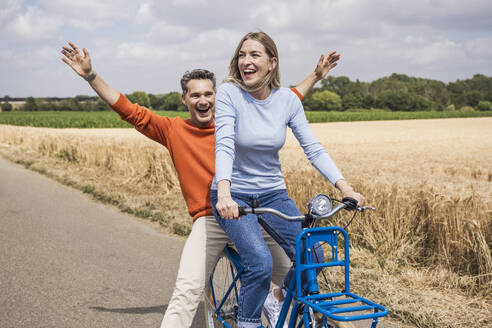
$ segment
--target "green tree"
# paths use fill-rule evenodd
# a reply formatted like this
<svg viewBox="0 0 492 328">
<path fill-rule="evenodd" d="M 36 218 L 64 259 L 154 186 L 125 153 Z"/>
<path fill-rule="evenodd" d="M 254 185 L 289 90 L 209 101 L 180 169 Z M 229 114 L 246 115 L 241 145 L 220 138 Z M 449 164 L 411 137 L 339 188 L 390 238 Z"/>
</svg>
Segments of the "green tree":
<svg viewBox="0 0 492 328">
<path fill-rule="evenodd" d="M 182 103 L 181 94 L 178 92 L 170 92 L 164 96 L 163 107 L 162 105 L 163 110 L 174 111 L 187 111 L 187 110 L 186 106 Z"/>
<path fill-rule="evenodd" d="M 151 107 L 155 110 L 163 110 L 164 101 L 164 97 L 165 96 L 161 95 L 148 94 L 150 102 Z"/>
<path fill-rule="evenodd" d="M 480 101 L 481 97 L 481 93 L 477 90 L 472 90 L 474 91 L 467 92 L 465 97 L 466 101 L 466 104 L 472 107 L 473 107 L 477 106 Z"/>
<path fill-rule="evenodd" d="M 33 97 L 28 97 L 26 100 L 26 101 L 22 107 L 20 108 L 24 111 L 37 111 L 38 109 L 38 107 L 36 101 Z"/>
<path fill-rule="evenodd" d="M 411 96 L 404 92 L 396 92 L 391 90 L 381 91 L 376 100 L 377 107 L 389 109 L 393 111 L 408 111 L 411 107 Z"/>
<path fill-rule="evenodd" d="M 110 110 L 110 109 L 109 105 L 100 98 L 98 97 L 96 102 L 95 103 L 94 110 L 99 111 L 101 111 Z"/>
<path fill-rule="evenodd" d="M 37 102 L 38 110 L 39 111 L 51 111 L 56 110 L 56 107 L 55 103 L 50 100 L 46 100 L 48 101 L 42 101 L 38 103 Z"/>
<path fill-rule="evenodd" d="M 406 110 L 413 111 L 422 111 L 435 110 L 436 108 L 436 104 L 425 97 L 418 95 L 414 94 L 410 96 L 410 100 L 408 109 Z"/>
<path fill-rule="evenodd" d="M 1 103 L 0 107 L 2 112 L 12 111 L 13 106 L 7 101 L 2 103 Z"/>
<path fill-rule="evenodd" d="M 78 101 L 74 98 L 67 98 L 69 99 L 64 99 L 60 101 L 57 101 L 56 109 L 54 110 L 63 111 L 81 111 L 82 107 Z"/>
<path fill-rule="evenodd" d="M 342 106 L 343 110 L 361 108 L 363 108 L 364 98 L 363 94 L 361 93 L 347 93 L 342 99 Z"/>
<path fill-rule="evenodd" d="M 454 104 L 450 104 L 452 105 L 448 105 L 445 109 L 444 107 L 443 111 L 455 111 L 456 109 L 455 105 Z"/>
<path fill-rule="evenodd" d="M 370 94 L 366 94 L 363 99 L 362 106 L 364 108 L 370 109 L 371 108 L 375 106 L 376 106 L 376 102 L 374 97 Z"/>
<path fill-rule="evenodd" d="M 492 111 L 492 102 L 490 101 L 480 101 L 477 106 L 476 108 L 480 111 Z"/>
<path fill-rule="evenodd" d="M 353 82 L 351 82 L 349 78 L 345 76 L 335 77 L 330 75 L 321 81 L 322 89 L 325 89 L 333 92 L 343 98 L 344 96 L 350 92 L 351 86 Z"/>
<path fill-rule="evenodd" d="M 329 111 L 337 111 L 342 110 L 341 99 L 339 95 L 331 91 L 327 90 L 323 90 L 315 92 L 307 98 L 306 97 L 304 103 L 306 110 Z"/>
<path fill-rule="evenodd" d="M 83 102 L 93 100 L 94 98 L 90 96 L 84 95 L 78 95 L 74 97 L 76 98 L 75 99 L 79 102 Z"/>
<path fill-rule="evenodd" d="M 136 103 L 142 106 L 144 106 L 148 108 L 151 108 L 151 105 L 149 96 L 143 91 L 136 91 L 127 96 L 127 97 L 131 102 Z"/>
</svg>

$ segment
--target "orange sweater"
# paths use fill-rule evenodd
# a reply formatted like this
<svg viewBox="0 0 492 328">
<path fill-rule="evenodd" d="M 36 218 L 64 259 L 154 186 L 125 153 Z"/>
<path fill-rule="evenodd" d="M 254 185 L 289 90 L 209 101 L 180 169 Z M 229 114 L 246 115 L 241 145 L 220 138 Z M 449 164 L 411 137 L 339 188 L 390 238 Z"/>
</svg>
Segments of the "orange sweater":
<svg viewBox="0 0 492 328">
<path fill-rule="evenodd" d="M 158 115 L 144 107 L 130 102 L 122 93 L 119 98 L 112 108 L 121 118 L 134 126 L 136 130 L 153 140 L 163 145 L 168 149 L 177 173 L 183 195 L 187 205 L 189 214 L 193 217 L 193 221 L 204 215 L 212 215 L 212 207 L 210 201 L 210 189 L 215 170 L 215 163 L 214 152 L 215 148 L 214 123 L 204 129 L 194 125 L 189 121 L 178 117 L 172 118 Z M 291 90 L 302 100 L 302 95 L 293 87 Z"/>
<path fill-rule="evenodd" d="M 167 147 L 175 167 L 183 194 L 190 214 L 195 221 L 199 216 L 212 215 L 212 208 L 210 202 L 210 188 L 215 171 L 214 153 L 215 143 L 213 122 L 208 128 L 200 128 L 179 117 L 173 118 L 158 115 L 144 107 L 137 104 L 132 104 L 122 93 L 118 100 L 112 107 L 120 116 L 124 120 L 130 123 L 140 132 L 151 139 Z"/>
</svg>

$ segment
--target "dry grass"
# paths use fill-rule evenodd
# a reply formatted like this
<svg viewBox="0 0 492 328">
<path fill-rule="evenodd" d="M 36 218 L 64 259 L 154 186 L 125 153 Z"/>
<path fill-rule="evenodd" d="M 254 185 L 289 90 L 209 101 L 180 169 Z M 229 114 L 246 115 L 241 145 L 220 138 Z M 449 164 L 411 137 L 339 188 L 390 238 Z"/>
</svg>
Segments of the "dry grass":
<svg viewBox="0 0 492 328">
<path fill-rule="evenodd" d="M 386 121 L 316 124 L 313 129 L 352 185 L 366 196 L 368 203 L 378 208 L 376 213 L 359 218 L 349 227 L 353 250 L 353 289 L 388 306 L 401 320 L 423 327 L 479 327 L 492 325 L 492 158 L 492 118 L 469 119 L 406 121 Z M 59 130 L 0 126 L 0 154 L 81 189 L 128 212 L 158 221 L 170 232 L 185 234 L 191 225 L 167 151 L 163 147 L 128 129 L 94 130 Z M 293 137 L 289 136 L 281 155 L 289 192 L 298 204 L 304 204 L 317 192 L 339 196 L 308 164 Z M 340 217 L 338 222 L 346 222 L 346 217 Z"/>
</svg>

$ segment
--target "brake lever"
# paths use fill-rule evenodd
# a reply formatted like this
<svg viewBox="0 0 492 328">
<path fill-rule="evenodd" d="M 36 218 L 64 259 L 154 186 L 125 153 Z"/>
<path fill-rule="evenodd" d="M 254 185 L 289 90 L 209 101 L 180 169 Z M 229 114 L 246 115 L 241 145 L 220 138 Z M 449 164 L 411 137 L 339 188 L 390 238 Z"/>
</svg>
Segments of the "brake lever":
<svg viewBox="0 0 492 328">
<path fill-rule="evenodd" d="M 357 207 L 357 211 L 362 212 L 366 211 L 364 210 L 368 210 L 375 211 L 376 209 L 376 208 L 369 206 L 365 206 L 363 207 Z"/>
<path fill-rule="evenodd" d="M 342 203 L 345 204 L 346 207 L 344 208 L 347 210 L 357 210 L 360 208 L 357 206 L 357 202 L 358 203 L 356 199 L 349 197 L 345 197 L 342 199 Z"/>
</svg>

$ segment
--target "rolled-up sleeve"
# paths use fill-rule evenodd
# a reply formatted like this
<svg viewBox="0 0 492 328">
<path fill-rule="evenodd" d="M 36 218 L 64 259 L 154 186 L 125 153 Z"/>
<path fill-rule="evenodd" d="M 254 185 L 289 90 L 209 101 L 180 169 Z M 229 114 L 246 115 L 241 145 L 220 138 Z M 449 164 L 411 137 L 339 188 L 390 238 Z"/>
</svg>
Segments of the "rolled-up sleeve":
<svg viewBox="0 0 492 328">
<path fill-rule="evenodd" d="M 313 132 L 307 120 L 301 103 L 297 97 L 293 98 L 294 106 L 294 110 L 288 123 L 294 134 L 299 142 L 311 164 L 327 179 L 334 185 L 335 185 L 338 180 L 343 179 L 343 177 L 340 171 L 330 156 L 319 142 Z"/>
<path fill-rule="evenodd" d="M 233 105 L 230 94 L 227 89 L 227 85 L 221 85 L 218 89 L 215 104 L 215 138 L 216 142 L 215 151 L 215 178 L 216 182 L 223 180 L 227 180 L 231 181 L 233 163 L 235 156 L 235 133 L 236 111 Z"/>
</svg>

